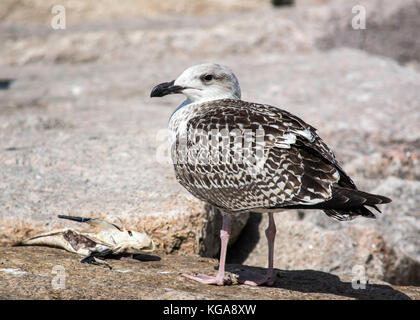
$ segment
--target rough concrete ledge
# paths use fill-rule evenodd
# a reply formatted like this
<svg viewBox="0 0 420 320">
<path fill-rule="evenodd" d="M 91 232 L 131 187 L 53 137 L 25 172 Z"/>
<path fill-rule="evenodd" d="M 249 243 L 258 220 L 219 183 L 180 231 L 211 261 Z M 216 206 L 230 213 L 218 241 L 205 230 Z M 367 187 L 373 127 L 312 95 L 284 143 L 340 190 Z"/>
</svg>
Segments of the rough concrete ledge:
<svg viewBox="0 0 420 320">
<path fill-rule="evenodd" d="M 80 263 L 77 256 L 58 249 L 41 247 L 0 247 L 0 299 L 236 299 L 325 299 L 329 300 L 342 299 L 420 299 L 420 288 L 392 286 L 384 283 L 367 284 L 366 289 L 352 290 L 351 276 L 339 277 L 328 273 L 312 270 L 287 271 L 278 269 L 279 277 L 273 287 L 252 287 L 241 285 L 233 285 L 222 287 L 202 285 L 184 278 L 179 274 L 201 272 L 210 274 L 214 273 L 217 266 L 217 260 L 199 257 L 161 254 L 139 256 L 139 261 L 108 260 L 114 269 Z M 247 266 L 227 265 L 228 270 L 234 273 L 248 269 L 259 272 L 264 272 L 264 268 L 255 268 Z M 60 282 L 60 275 L 65 275 L 65 282 Z M 60 288 L 60 284 L 64 284 L 64 288 Z"/>
</svg>

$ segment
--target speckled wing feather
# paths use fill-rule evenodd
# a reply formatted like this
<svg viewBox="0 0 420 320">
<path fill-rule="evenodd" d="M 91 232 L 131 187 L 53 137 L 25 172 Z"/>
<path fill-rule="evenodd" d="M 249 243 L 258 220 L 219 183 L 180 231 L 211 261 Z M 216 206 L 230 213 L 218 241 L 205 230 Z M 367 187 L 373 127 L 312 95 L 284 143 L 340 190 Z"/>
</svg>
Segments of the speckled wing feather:
<svg viewBox="0 0 420 320">
<path fill-rule="evenodd" d="M 356 215 L 373 215 L 369 210 L 350 213 L 353 208 L 359 208 L 363 201 L 357 203 L 350 201 L 352 197 L 343 196 L 344 190 L 352 190 L 346 193 L 359 193 L 351 179 L 340 167 L 332 151 L 317 134 L 317 130 L 300 119 L 288 112 L 272 106 L 245 102 L 240 100 L 221 99 L 185 107 L 174 114 L 170 127 L 174 135 L 171 152 L 178 181 L 195 196 L 216 206 L 227 212 L 260 211 L 278 210 L 282 208 L 315 208 L 326 209 L 326 213 L 337 219 L 347 220 Z M 382 197 L 379 202 L 372 199 L 365 204 L 373 206 L 384 201 L 388 198 Z M 246 135 L 251 137 L 250 142 L 245 143 Z M 356 194 L 355 198 L 363 197 Z"/>
</svg>

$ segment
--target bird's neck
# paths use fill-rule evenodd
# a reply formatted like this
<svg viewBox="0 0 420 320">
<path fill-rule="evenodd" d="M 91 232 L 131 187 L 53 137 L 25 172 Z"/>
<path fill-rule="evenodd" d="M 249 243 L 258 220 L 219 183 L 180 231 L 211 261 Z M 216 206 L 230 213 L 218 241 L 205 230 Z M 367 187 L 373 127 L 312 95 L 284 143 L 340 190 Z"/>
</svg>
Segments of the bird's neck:
<svg viewBox="0 0 420 320">
<path fill-rule="evenodd" d="M 173 115 L 179 110 L 183 107 L 192 103 L 191 100 L 189 100 L 188 98 L 184 101 L 175 109 L 170 118 L 172 118 Z"/>
<path fill-rule="evenodd" d="M 173 117 L 174 114 L 182 108 L 188 105 L 193 104 L 198 104 L 210 101 L 218 100 L 223 99 L 233 99 L 238 100 L 238 97 L 235 96 L 231 94 L 225 94 L 227 95 L 223 95 L 213 96 L 207 97 L 196 100 L 190 100 L 190 98 L 186 98 L 174 111 L 171 116 L 169 120 Z"/>
</svg>

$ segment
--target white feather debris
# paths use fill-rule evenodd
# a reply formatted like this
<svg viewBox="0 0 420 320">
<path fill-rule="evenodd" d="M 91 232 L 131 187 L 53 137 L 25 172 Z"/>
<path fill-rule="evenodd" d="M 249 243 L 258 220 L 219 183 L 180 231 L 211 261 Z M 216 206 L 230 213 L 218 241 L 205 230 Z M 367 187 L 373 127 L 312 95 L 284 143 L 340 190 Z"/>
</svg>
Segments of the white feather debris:
<svg viewBox="0 0 420 320">
<path fill-rule="evenodd" d="M 94 264 L 104 264 L 108 266 L 110 265 L 96 257 L 104 257 L 112 255 L 132 255 L 141 253 L 154 251 L 155 245 L 153 241 L 147 234 L 135 231 L 128 230 L 123 226 L 120 227 L 114 224 L 94 218 L 87 218 L 71 216 L 64 216 L 58 215 L 59 218 L 72 220 L 78 222 L 86 223 L 97 228 L 94 232 L 82 232 L 69 228 L 62 229 L 44 233 L 38 235 L 21 241 L 18 245 L 22 245 L 26 246 L 33 245 L 38 245 L 62 248 L 70 252 L 85 256 L 81 261 Z"/>
</svg>

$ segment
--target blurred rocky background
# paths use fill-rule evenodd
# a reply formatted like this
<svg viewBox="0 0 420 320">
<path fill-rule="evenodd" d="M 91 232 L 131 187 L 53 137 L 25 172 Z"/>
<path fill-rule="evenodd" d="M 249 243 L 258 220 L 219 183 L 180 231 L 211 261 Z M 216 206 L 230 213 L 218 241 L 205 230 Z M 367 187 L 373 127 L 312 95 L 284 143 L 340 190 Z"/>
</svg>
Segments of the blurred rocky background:
<svg viewBox="0 0 420 320">
<path fill-rule="evenodd" d="M 63 0 L 58 3 L 50 0 L 1 0 L 0 17 L 0 244 L 7 246 L 25 236 L 67 225 L 55 217 L 60 214 L 112 219 L 121 218 L 130 228 L 148 232 L 163 253 L 210 256 L 218 256 L 220 216 L 216 211 L 190 196 L 175 180 L 171 165 L 165 161 L 166 146 L 165 131 L 169 117 L 182 98 L 175 96 L 150 100 L 149 93 L 154 84 L 175 79 L 187 66 L 208 61 L 229 65 L 239 78 L 244 100 L 273 104 L 296 114 L 317 128 L 359 188 L 391 197 L 394 203 L 383 207 L 376 220 L 357 219 L 351 222 L 335 222 L 319 211 L 288 211 L 275 214 L 278 231 L 275 250 L 275 267 L 284 270 L 314 270 L 340 276 L 354 274 L 354 266 L 363 266 L 367 278 L 399 285 L 420 285 L 420 19 L 420 0 L 366 0 L 360 1 L 295 0 L 292 6 L 273 6 L 270 0 L 189 0 L 169 1 L 153 0 L 99 1 Z M 234 220 L 235 233 L 229 253 L 229 263 L 266 267 L 267 247 L 264 232 L 268 222 L 266 216 L 251 214 Z M 52 6 L 61 4 L 66 10 L 66 29 L 54 30 L 51 26 Z M 361 4 L 366 11 L 366 29 L 354 30 L 351 21 L 358 13 L 352 9 Z"/>
</svg>

